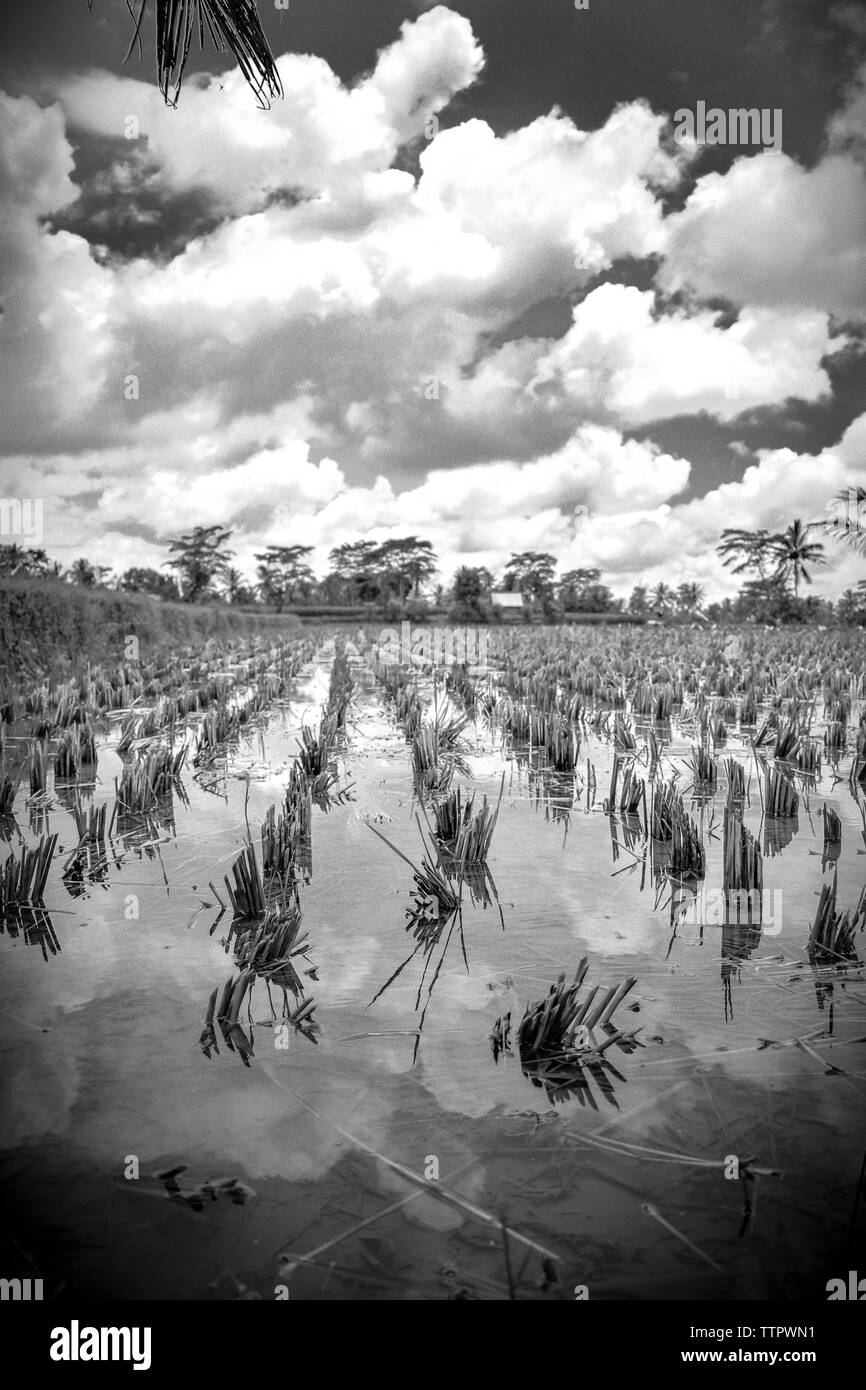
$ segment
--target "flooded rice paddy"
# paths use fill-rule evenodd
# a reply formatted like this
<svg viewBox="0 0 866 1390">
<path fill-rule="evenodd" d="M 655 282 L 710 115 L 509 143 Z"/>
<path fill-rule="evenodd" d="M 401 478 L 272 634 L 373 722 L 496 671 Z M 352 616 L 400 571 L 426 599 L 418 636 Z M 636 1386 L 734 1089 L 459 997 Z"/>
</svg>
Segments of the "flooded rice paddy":
<svg viewBox="0 0 866 1390">
<path fill-rule="evenodd" d="M 79 738 L 72 699 L 21 697 L 5 730 L 3 861 L 41 845 L 50 858 L 41 900 L 7 882 L 0 950 L 5 1267 L 45 1278 L 46 1296 L 127 1299 L 684 1299 L 824 1298 L 827 1279 L 844 1274 L 864 1226 L 857 1200 L 866 1143 L 866 983 L 862 971 L 866 828 L 862 767 L 863 657 L 854 644 L 827 660 L 774 635 L 733 656 L 702 632 L 689 662 L 691 635 L 506 630 L 491 639 L 490 673 L 471 675 L 383 663 L 368 633 L 305 630 L 279 651 L 216 653 L 184 672 L 183 689 L 211 689 L 208 708 L 161 707 L 156 690 L 90 685 L 96 768 L 72 756 L 73 776 L 58 776 L 58 756 Z M 472 862 L 436 838 L 437 812 L 457 786 L 471 821 L 486 800 L 487 854 Z M 147 756 L 170 749 L 148 810 L 133 810 Z M 264 873 L 261 829 L 272 806 L 278 818 L 271 850 L 284 871 Z M 723 893 L 745 871 L 753 895 Z M 321 748 L 322 708 L 339 711 Z M 256 862 L 234 872 L 248 839 Z M 279 815 L 298 817 L 279 840 Z"/>
</svg>

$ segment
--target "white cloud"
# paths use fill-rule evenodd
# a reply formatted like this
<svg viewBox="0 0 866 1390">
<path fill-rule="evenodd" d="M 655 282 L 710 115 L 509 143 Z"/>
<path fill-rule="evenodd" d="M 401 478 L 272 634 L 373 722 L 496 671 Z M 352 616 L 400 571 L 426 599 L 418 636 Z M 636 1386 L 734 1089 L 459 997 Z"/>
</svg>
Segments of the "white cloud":
<svg viewBox="0 0 866 1390">
<path fill-rule="evenodd" d="M 862 317 L 866 311 L 866 247 L 862 233 L 866 222 L 866 170 L 851 155 L 831 153 L 808 171 L 782 152 L 769 151 L 736 161 L 727 173 L 703 175 L 682 211 L 667 219 L 668 243 L 658 282 L 667 289 L 688 288 L 703 296 L 725 296 L 739 305 L 808 308 L 845 317 Z"/>
</svg>

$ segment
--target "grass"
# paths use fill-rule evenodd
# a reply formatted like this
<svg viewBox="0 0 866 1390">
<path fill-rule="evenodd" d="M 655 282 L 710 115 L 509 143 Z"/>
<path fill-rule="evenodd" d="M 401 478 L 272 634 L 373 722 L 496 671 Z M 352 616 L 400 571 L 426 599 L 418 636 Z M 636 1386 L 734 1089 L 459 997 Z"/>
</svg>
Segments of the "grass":
<svg viewBox="0 0 866 1390">
<path fill-rule="evenodd" d="M 141 651 L 152 661 L 169 659 L 188 643 L 202 648 L 208 640 L 248 639 L 250 634 L 297 635 L 302 631 L 296 616 L 213 603 L 187 604 L 162 601 L 149 595 L 72 585 L 62 580 L 19 578 L 0 581 L 0 641 L 7 679 L 65 679 L 85 660 L 113 668 L 131 633 L 138 637 Z M 131 702 L 106 681 L 100 686 L 104 708 L 120 708 Z"/>
</svg>

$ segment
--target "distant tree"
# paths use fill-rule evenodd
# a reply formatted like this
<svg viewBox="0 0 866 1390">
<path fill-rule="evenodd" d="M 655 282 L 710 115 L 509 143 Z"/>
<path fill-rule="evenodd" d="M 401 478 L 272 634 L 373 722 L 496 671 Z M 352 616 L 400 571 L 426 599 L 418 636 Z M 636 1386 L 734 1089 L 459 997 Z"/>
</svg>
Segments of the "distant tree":
<svg viewBox="0 0 866 1390">
<path fill-rule="evenodd" d="M 118 587 L 126 591 L 147 593 L 165 600 L 177 600 L 179 596 L 177 581 L 154 569 L 145 567 L 132 567 L 123 572 L 118 581 Z"/>
<path fill-rule="evenodd" d="M 257 553 L 255 557 L 260 563 L 257 568 L 260 594 L 264 602 L 281 612 L 285 603 L 309 596 L 314 580 L 314 574 L 305 557 L 312 552 L 313 546 L 277 546 L 271 545 L 263 552 Z"/>
<path fill-rule="evenodd" d="M 634 615 L 641 617 L 646 615 L 649 611 L 648 592 L 647 587 L 642 585 L 637 585 L 633 589 L 628 601 L 628 611 Z"/>
<path fill-rule="evenodd" d="M 175 557 L 165 562 L 166 566 L 176 571 L 183 601 L 193 603 L 205 597 L 215 581 L 223 579 L 234 552 L 226 548 L 232 532 L 218 525 L 206 527 L 198 526 L 191 531 L 169 541 L 168 546 Z"/>
<path fill-rule="evenodd" d="M 381 596 L 381 584 L 376 562 L 379 548 L 375 542 L 360 540 L 355 542 L 345 543 L 331 550 L 329 557 L 332 575 L 346 584 L 346 596 L 356 602 L 372 603 Z"/>
<path fill-rule="evenodd" d="M 658 616 L 663 616 L 669 614 L 673 606 L 674 598 L 674 591 L 664 582 L 659 582 L 652 591 L 650 595 L 650 606 Z"/>
<path fill-rule="evenodd" d="M 59 576 L 62 572 L 61 567 L 50 561 L 45 549 L 21 547 L 16 543 L 0 546 L 0 574 L 4 577 L 46 577 L 50 575 Z"/>
<path fill-rule="evenodd" d="M 255 593 L 253 589 L 246 581 L 242 573 L 234 567 L 227 567 L 223 580 L 225 597 L 230 605 L 249 605 L 255 603 Z"/>
<path fill-rule="evenodd" d="M 69 568 L 66 572 L 66 576 L 71 583 L 87 587 L 94 587 L 97 580 L 97 574 L 93 565 L 85 557 L 79 557 Z"/>
<path fill-rule="evenodd" d="M 826 565 L 823 543 L 809 540 L 809 534 L 814 528 L 813 524 L 803 525 L 798 517 L 784 532 L 777 534 L 772 538 L 773 550 L 776 560 L 776 573 L 785 581 L 792 580 L 795 598 L 799 597 L 799 584 L 801 579 L 811 585 L 812 579 L 806 565 Z"/>
<path fill-rule="evenodd" d="M 563 608 L 567 611 L 579 611 L 584 605 L 587 593 L 591 588 L 598 585 L 601 579 L 601 570 L 596 568 L 578 568 L 566 572 L 561 578 L 557 586 L 557 596 Z"/>
<path fill-rule="evenodd" d="M 860 580 L 856 589 L 848 589 L 844 591 L 837 603 L 837 617 L 840 623 L 847 625 L 861 625 L 866 624 L 866 580 Z"/>
<path fill-rule="evenodd" d="M 391 538 L 381 543 L 372 556 L 372 564 L 380 579 L 380 587 L 387 592 L 394 592 L 401 604 L 411 590 L 417 596 L 421 583 L 426 581 L 436 570 L 436 557 L 431 543 L 413 536 L 401 538 Z"/>
<path fill-rule="evenodd" d="M 456 570 L 451 588 L 452 608 L 452 615 L 457 622 L 465 622 L 484 618 L 492 584 L 492 578 L 489 571 L 483 567 L 462 566 Z"/>
<path fill-rule="evenodd" d="M 775 559 L 773 536 L 765 529 L 750 531 L 746 529 L 728 528 L 723 531 L 716 549 L 724 565 L 737 574 L 753 571 L 759 578 L 763 578 Z"/>
<path fill-rule="evenodd" d="M 691 615 L 700 611 L 704 596 L 703 588 L 698 583 L 684 583 L 679 585 L 676 594 L 676 602 L 678 610 L 684 614 Z"/>
<path fill-rule="evenodd" d="M 508 591 L 520 591 L 539 601 L 548 599 L 552 596 L 553 580 L 557 562 L 555 557 L 551 553 L 530 551 L 512 554 L 505 568 L 503 586 Z"/>
<path fill-rule="evenodd" d="M 789 621 L 795 616 L 796 607 L 783 579 L 778 573 L 747 581 L 732 606 L 732 616 L 739 621 L 753 621 L 763 623 L 775 623 Z"/>
</svg>

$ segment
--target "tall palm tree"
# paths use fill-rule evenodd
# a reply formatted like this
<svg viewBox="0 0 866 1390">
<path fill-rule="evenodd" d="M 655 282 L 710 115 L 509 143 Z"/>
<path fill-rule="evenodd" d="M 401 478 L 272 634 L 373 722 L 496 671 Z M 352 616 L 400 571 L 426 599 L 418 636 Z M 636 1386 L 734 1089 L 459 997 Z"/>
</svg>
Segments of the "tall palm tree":
<svg viewBox="0 0 866 1390">
<path fill-rule="evenodd" d="M 193 40 L 198 34 L 199 44 L 203 49 L 206 33 L 217 52 L 231 52 L 243 76 L 256 95 L 261 106 L 266 108 L 271 100 L 284 95 L 279 74 L 259 17 L 255 0 L 151 0 L 155 7 L 157 80 L 166 103 L 176 107 L 180 94 L 183 77 Z M 141 54 L 142 25 L 150 0 L 139 0 L 138 14 L 134 16 L 132 0 L 126 0 L 135 25 L 127 56 L 137 47 Z M 88 0 L 88 6 L 92 11 L 93 0 Z"/>
<path fill-rule="evenodd" d="M 776 572 L 784 581 L 793 579 L 794 597 L 798 597 L 800 579 L 811 585 L 812 580 L 806 564 L 823 565 L 827 563 L 824 554 L 824 547 L 822 543 L 808 540 L 809 534 L 814 528 L 812 523 L 804 525 L 798 517 L 786 530 L 773 536 L 773 550 L 777 561 Z"/>
</svg>

